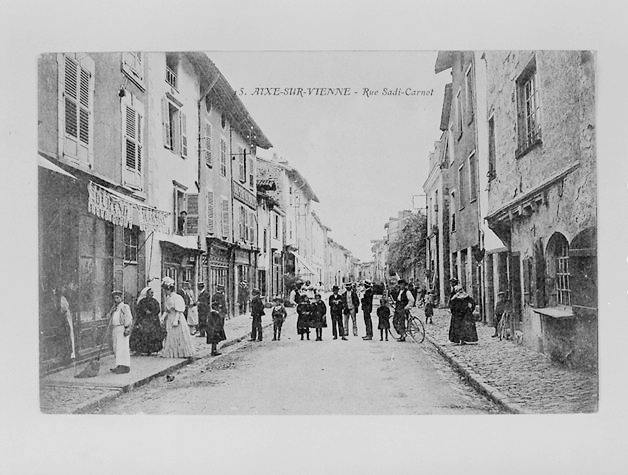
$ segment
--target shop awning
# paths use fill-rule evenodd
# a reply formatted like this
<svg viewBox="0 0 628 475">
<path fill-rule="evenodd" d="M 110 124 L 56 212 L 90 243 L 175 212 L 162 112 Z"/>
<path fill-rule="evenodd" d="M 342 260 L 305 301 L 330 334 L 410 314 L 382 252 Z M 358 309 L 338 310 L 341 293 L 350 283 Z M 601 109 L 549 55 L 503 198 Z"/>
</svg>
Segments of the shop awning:
<svg viewBox="0 0 628 475">
<path fill-rule="evenodd" d="M 198 237 L 195 235 L 183 235 L 161 234 L 157 234 L 156 236 L 159 241 L 163 243 L 171 244 L 186 250 L 190 250 L 198 252 L 202 252 L 198 247 Z"/>
<path fill-rule="evenodd" d="M 71 174 L 67 172 L 57 165 L 48 159 L 38 154 L 38 166 L 60 174 L 68 177 L 74 180 L 77 180 L 77 178 Z"/>
<path fill-rule="evenodd" d="M 93 214 L 116 225 L 130 228 L 134 225 L 138 226 L 141 231 L 169 233 L 171 213 L 152 208 L 136 201 L 132 198 L 116 191 L 99 185 L 89 181 L 88 190 L 89 195 L 88 202 L 88 210 Z"/>
<path fill-rule="evenodd" d="M 309 270 L 313 275 L 318 275 L 317 273 L 307 261 L 295 251 L 291 251 L 291 252 L 295 257 L 299 263 Z"/>
</svg>

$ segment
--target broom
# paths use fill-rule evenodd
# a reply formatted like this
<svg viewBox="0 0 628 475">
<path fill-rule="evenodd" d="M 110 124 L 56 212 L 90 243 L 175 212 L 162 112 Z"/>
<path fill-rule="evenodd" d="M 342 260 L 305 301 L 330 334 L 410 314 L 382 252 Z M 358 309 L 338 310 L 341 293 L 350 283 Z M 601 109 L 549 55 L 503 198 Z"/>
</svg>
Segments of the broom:
<svg viewBox="0 0 628 475">
<path fill-rule="evenodd" d="M 75 374 L 74 378 L 88 378 L 95 377 L 99 374 L 100 366 L 100 358 L 102 350 L 105 337 L 108 333 L 112 321 L 113 313 L 109 319 L 109 320 L 106 328 L 101 337 L 99 345 L 99 349 L 96 358 L 90 361 L 86 367 L 78 374 Z"/>
</svg>

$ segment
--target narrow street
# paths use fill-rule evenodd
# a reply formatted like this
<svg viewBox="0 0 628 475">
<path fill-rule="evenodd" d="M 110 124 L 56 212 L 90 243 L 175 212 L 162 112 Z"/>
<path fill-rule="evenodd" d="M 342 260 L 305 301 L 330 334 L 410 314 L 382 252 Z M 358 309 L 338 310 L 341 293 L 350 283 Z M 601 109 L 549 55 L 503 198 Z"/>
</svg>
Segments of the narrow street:
<svg viewBox="0 0 628 475">
<path fill-rule="evenodd" d="M 295 331 L 295 316 L 285 321 L 282 341 L 272 341 L 271 331 L 267 330 L 263 342 L 246 342 L 228 349 L 217 359 L 203 359 L 175 373 L 172 382 L 163 377 L 123 395 L 102 408 L 99 413 L 116 414 L 270 414 L 316 415 L 321 414 L 381 415 L 406 414 L 475 414 L 498 413 L 497 407 L 464 383 L 428 342 L 422 344 L 379 341 L 379 334 L 373 341 L 363 342 L 364 323 L 358 319 L 359 337 L 350 336 L 348 341 L 332 340 L 330 328 L 325 329 L 322 342 L 300 340 Z"/>
</svg>

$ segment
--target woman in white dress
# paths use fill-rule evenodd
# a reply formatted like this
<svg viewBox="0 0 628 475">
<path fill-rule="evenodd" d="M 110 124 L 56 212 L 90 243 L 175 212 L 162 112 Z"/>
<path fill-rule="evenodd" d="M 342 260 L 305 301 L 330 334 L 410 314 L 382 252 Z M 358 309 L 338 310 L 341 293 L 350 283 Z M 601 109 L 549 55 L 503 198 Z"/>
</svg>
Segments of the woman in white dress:
<svg viewBox="0 0 628 475">
<path fill-rule="evenodd" d="M 162 357 L 172 357 L 176 358 L 187 357 L 191 357 L 194 352 L 190 333 L 188 325 L 184 315 L 185 305 L 183 297 L 174 291 L 175 285 L 174 280 L 166 276 L 162 282 L 162 287 L 165 297 L 164 310 L 161 316 L 161 321 L 165 323 L 167 333 L 163 349 L 161 353 Z"/>
</svg>

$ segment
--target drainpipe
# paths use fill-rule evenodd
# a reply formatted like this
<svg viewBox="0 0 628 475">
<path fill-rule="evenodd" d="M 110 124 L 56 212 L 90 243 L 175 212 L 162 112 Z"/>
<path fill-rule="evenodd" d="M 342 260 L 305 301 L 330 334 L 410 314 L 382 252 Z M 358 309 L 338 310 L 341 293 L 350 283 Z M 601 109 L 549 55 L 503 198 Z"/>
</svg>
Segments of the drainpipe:
<svg viewBox="0 0 628 475">
<path fill-rule="evenodd" d="M 197 140 L 197 149 L 198 153 L 197 168 L 197 176 L 199 187 L 199 198 L 203 197 L 201 192 L 203 182 L 202 179 L 202 174 L 201 170 L 203 170 L 202 163 L 202 121 L 201 104 L 212 90 L 220 76 L 220 73 L 214 65 L 215 76 L 203 94 L 201 94 L 197 104 L 197 123 L 198 127 Z M 202 254 L 198 260 L 197 258 L 197 277 L 196 281 L 198 282 L 198 273 L 203 273 L 202 264 Z M 209 279 L 209 272 L 208 272 L 206 285 L 211 299 L 212 295 Z M 196 295 L 198 289 L 192 289 Z M 206 238 L 204 235 L 202 238 L 206 243 Z M 206 251 L 209 255 L 209 246 Z"/>
</svg>

